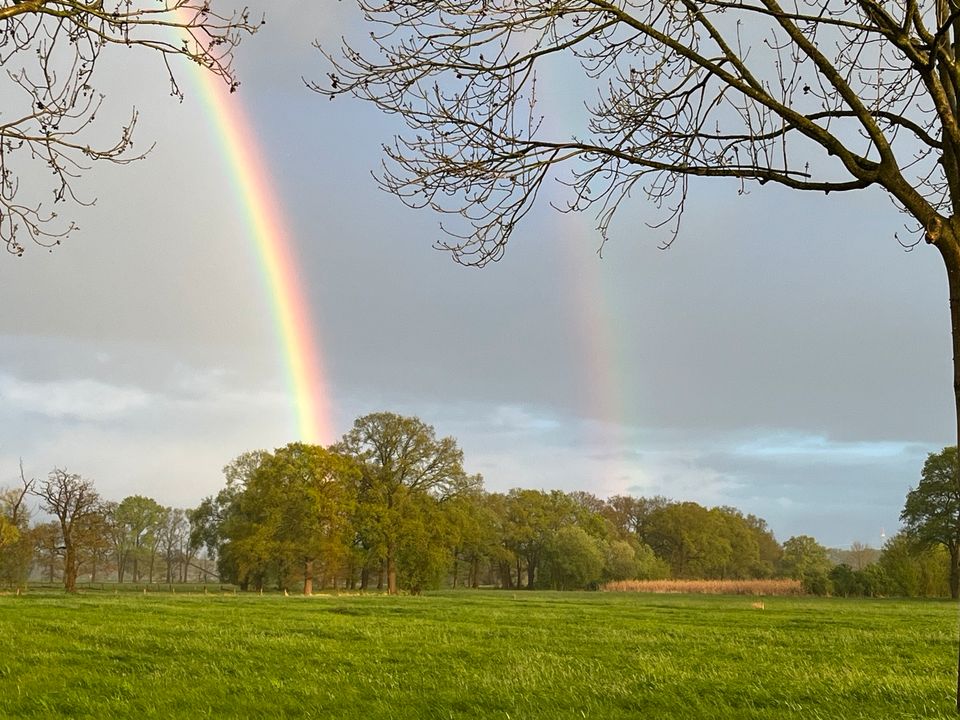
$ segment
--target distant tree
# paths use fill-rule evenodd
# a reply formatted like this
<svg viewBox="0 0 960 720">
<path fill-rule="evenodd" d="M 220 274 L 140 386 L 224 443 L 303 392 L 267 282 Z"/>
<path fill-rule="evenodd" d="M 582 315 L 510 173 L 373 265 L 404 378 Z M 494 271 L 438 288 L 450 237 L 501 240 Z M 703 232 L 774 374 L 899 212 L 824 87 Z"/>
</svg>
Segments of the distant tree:
<svg viewBox="0 0 960 720">
<path fill-rule="evenodd" d="M 185 561 L 185 554 L 190 528 L 184 509 L 172 508 L 166 514 L 164 522 L 159 529 L 158 536 L 166 570 L 166 583 L 171 584 L 175 577 L 179 580 L 183 578 L 182 565 Z M 182 569 L 178 571 L 178 563 Z"/>
<path fill-rule="evenodd" d="M 81 540 L 79 544 L 79 567 L 84 568 L 89 575 L 90 582 L 96 582 L 99 573 L 108 569 L 109 561 L 114 549 L 112 530 L 106 508 L 100 503 L 95 512 L 88 515 L 75 531 Z"/>
<path fill-rule="evenodd" d="M 57 575 L 63 573 L 63 543 L 60 525 L 56 520 L 37 524 L 32 530 L 31 536 L 35 544 L 36 556 L 46 581 L 52 584 L 55 580 Z"/>
<path fill-rule="evenodd" d="M 850 556 L 852 561 L 851 565 L 854 570 L 863 570 L 869 565 L 876 561 L 878 553 L 875 549 L 864 543 L 859 541 L 854 541 L 850 547 Z"/>
<path fill-rule="evenodd" d="M 511 552 L 516 561 L 517 587 L 521 586 L 521 564 L 526 573 L 525 588 L 533 590 L 536 586 L 537 574 L 546 555 L 547 549 L 555 533 L 563 527 L 575 523 L 577 506 L 569 496 L 559 491 L 548 492 L 530 489 L 513 489 L 507 494 L 504 509 L 505 513 L 502 530 L 504 544 Z"/>
<path fill-rule="evenodd" d="M 0 239 L 11 253 L 23 254 L 26 239 L 45 245 L 56 244 L 76 227 L 72 222 L 60 222 L 56 209 L 48 209 L 41 199 L 46 191 L 21 180 L 17 175 L 32 164 L 52 178 L 52 205 L 69 202 L 90 205 L 73 185 L 94 160 L 126 164 L 144 156 L 133 151 L 133 132 L 139 116 L 135 108 L 113 141 L 104 141 L 95 121 L 103 112 L 104 96 L 95 90 L 95 72 L 103 64 L 122 66 L 126 61 L 122 53 L 132 47 L 155 55 L 168 73 L 173 94 L 182 95 L 173 75 L 173 60 L 178 56 L 220 77 L 233 91 L 238 84 L 231 66 L 233 51 L 243 35 L 255 32 L 259 23 L 250 21 L 247 11 L 221 12 L 224 3 L 207 0 L 170 0 L 160 3 L 136 0 L 5 0 L 0 6 L 0 63 L 6 71 L 0 79 L 0 93 L 4 98 L 4 119 L 0 127 Z"/>
<path fill-rule="evenodd" d="M 930 547 L 920 546 L 902 531 L 887 540 L 884 546 L 878 563 L 883 569 L 889 581 L 889 593 L 909 597 L 928 597 L 949 596 L 950 559 L 948 551 L 941 545 Z"/>
<path fill-rule="evenodd" d="M 242 502 L 249 514 L 256 517 L 253 542 L 265 544 L 269 549 L 258 549 L 256 553 L 275 558 L 282 565 L 295 567 L 302 571 L 303 594 L 311 595 L 320 562 L 330 571 L 342 560 L 346 552 L 348 525 L 353 509 L 353 476 L 360 474 L 357 466 L 349 459 L 318 446 L 301 443 L 292 443 L 266 456 L 250 477 L 246 485 Z"/>
<path fill-rule="evenodd" d="M 437 439 L 433 428 L 416 418 L 381 411 L 356 419 L 353 427 L 336 446 L 337 451 L 356 459 L 362 469 L 360 497 L 367 507 L 371 530 L 382 544 L 386 566 L 388 593 L 397 593 L 397 557 L 403 539 L 399 532 L 406 500 L 422 494 L 430 495 L 437 499 L 446 499 L 479 486 L 483 482 L 479 476 L 469 476 L 464 472 L 462 452 L 452 437 Z"/>
<path fill-rule="evenodd" d="M 806 590 L 815 594 L 827 594 L 830 588 L 828 575 L 831 569 L 831 565 L 826 548 L 810 536 L 802 535 L 789 538 L 783 544 L 783 553 L 781 561 L 781 571 L 792 578 L 801 580 Z"/>
<path fill-rule="evenodd" d="M 477 490 L 463 493 L 445 503 L 444 511 L 455 529 L 453 587 L 456 588 L 460 580 L 459 573 L 461 564 L 465 566 L 467 572 L 466 585 L 475 588 L 479 586 L 482 567 L 494 564 L 500 546 L 499 519 L 487 493 Z"/>
<path fill-rule="evenodd" d="M 603 576 L 604 581 L 613 581 L 633 579 L 638 577 L 640 570 L 635 547 L 625 540 L 613 540 L 603 546 L 604 555 Z"/>
<path fill-rule="evenodd" d="M 671 567 L 667 561 L 657 556 L 651 547 L 641 542 L 636 549 L 637 569 L 636 579 L 647 580 L 667 579 L 671 577 Z"/>
<path fill-rule="evenodd" d="M 642 542 L 646 542 L 646 533 L 650 517 L 653 512 L 664 507 L 669 504 L 668 500 L 660 495 L 651 498 L 617 495 L 609 498 L 602 512 L 611 523 L 622 538 L 634 537 Z"/>
<path fill-rule="evenodd" d="M 900 517 L 904 524 L 904 532 L 917 544 L 927 547 L 942 545 L 950 553 L 950 592 L 953 599 L 960 598 L 960 476 L 956 446 L 945 448 L 937 453 L 930 453 L 925 461 L 918 486 L 908 492 L 903 510 Z"/>
<path fill-rule="evenodd" d="M 34 553 L 34 540 L 31 536 L 30 527 L 30 513 L 25 501 L 35 484 L 35 480 L 26 478 L 21 461 L 20 466 L 20 486 L 0 489 L 0 583 L 21 587 L 25 585 Z"/>
<path fill-rule="evenodd" d="M 398 587 L 408 590 L 412 595 L 419 595 L 424 589 L 436 589 L 448 571 L 458 535 L 455 519 L 447 510 L 447 504 L 426 493 L 413 493 L 398 505 L 396 516 L 398 522 L 397 535 L 401 540 L 397 546 L 397 575 Z"/>
<path fill-rule="evenodd" d="M 577 525 L 566 525 L 553 533 L 546 548 L 544 567 L 544 584 L 556 590 L 586 589 L 595 586 L 602 578 L 604 567 L 604 554 L 600 542 Z"/>
<path fill-rule="evenodd" d="M 112 509 L 113 528 L 124 549 L 118 568 L 119 578 L 122 583 L 124 567 L 128 561 L 132 563 L 133 582 L 141 582 L 141 564 L 146 561 L 150 570 L 150 579 L 152 583 L 152 574 L 158 534 L 164 522 L 165 508 L 152 498 L 140 495 L 126 497 Z"/>
<path fill-rule="evenodd" d="M 747 518 L 737 508 L 725 507 L 715 508 L 712 512 L 719 513 L 724 525 L 723 535 L 729 544 L 731 551 L 729 558 L 722 567 L 720 575 L 721 579 L 740 579 L 762 577 L 767 574 L 767 568 L 761 564 L 759 539 L 760 535 L 755 523 L 748 522 Z"/>
<path fill-rule="evenodd" d="M 651 514 L 646 534 L 648 543 L 658 556 L 669 564 L 674 578 L 721 578 L 733 560 L 733 547 L 729 538 L 726 518 L 720 511 L 708 509 L 694 502 L 670 503 Z"/>
<path fill-rule="evenodd" d="M 79 474 L 69 473 L 64 469 L 54 468 L 45 480 L 41 481 L 34 493 L 40 498 L 42 510 L 51 514 L 57 519 L 64 553 L 64 587 L 67 592 L 76 592 L 79 552 L 82 546 L 82 526 L 99 510 L 100 500 L 91 480 L 82 478 Z"/>
<path fill-rule="evenodd" d="M 760 578 L 773 576 L 780 562 L 783 551 L 782 547 L 779 543 L 763 518 L 748 514 L 744 519 L 754 536 L 757 546 L 757 565 L 754 572 L 754 576 Z"/>
</svg>

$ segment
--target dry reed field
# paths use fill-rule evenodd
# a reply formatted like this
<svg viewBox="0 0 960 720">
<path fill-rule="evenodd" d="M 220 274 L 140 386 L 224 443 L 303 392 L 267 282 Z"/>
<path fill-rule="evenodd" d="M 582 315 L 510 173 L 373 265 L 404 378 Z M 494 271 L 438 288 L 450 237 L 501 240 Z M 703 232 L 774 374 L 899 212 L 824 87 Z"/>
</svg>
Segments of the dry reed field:
<svg viewBox="0 0 960 720">
<path fill-rule="evenodd" d="M 609 592 L 674 593 L 691 594 L 741 595 L 766 596 L 794 596 L 804 594 L 799 580 L 785 579 L 761 579 L 757 580 L 633 580 L 609 582 L 600 587 L 601 591 Z"/>
</svg>

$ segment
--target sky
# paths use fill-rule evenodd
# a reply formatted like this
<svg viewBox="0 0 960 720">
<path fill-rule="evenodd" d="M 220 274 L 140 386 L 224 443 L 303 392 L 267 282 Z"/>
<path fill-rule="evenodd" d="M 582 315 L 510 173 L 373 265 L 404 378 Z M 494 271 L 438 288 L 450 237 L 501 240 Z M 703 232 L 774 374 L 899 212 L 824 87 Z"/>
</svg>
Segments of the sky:
<svg viewBox="0 0 960 720">
<path fill-rule="evenodd" d="M 720 182 L 694 183 L 679 239 L 664 251 L 641 198 L 624 205 L 601 258 L 593 216 L 560 215 L 543 203 L 517 230 L 502 261 L 482 269 L 464 268 L 431 246 L 440 236 L 438 216 L 410 210 L 377 187 L 371 175 L 381 163 L 380 146 L 402 128 L 367 104 L 344 98 L 331 102 L 305 89 L 303 78 L 322 80 L 327 67 L 310 43 L 366 34 L 350 4 L 291 2 L 266 5 L 268 24 L 238 50 L 236 65 L 242 84 L 235 96 L 248 116 L 287 226 L 312 320 L 311 337 L 323 359 L 326 398 L 337 437 L 364 413 L 386 410 L 415 415 L 460 442 L 468 472 L 480 472 L 491 492 L 521 487 L 642 495 L 733 506 L 765 518 L 780 540 L 806 533 L 833 547 L 858 541 L 877 546 L 896 531 L 906 492 L 917 483 L 925 456 L 955 441 L 946 278 L 936 251 L 924 245 L 906 253 L 895 238 L 906 220 L 879 191 L 821 197 Z M 162 64 L 145 54 L 104 54 L 99 86 L 108 96 L 101 131 L 118 126 L 134 104 L 139 110 L 138 147 L 156 146 L 142 163 L 92 169 L 77 187 L 96 204 L 72 212 L 82 229 L 52 252 L 29 246 L 23 258 L 0 257 L 0 486 L 17 482 L 19 458 L 32 477 L 58 466 L 91 478 L 107 499 L 142 493 L 169 505 L 189 507 L 223 487 L 222 467 L 243 451 L 274 448 L 300 438 L 267 284 L 220 140 L 191 68 L 179 66 L 185 101 L 170 98 Z M 21 183 L 43 179 L 28 168 Z"/>
</svg>

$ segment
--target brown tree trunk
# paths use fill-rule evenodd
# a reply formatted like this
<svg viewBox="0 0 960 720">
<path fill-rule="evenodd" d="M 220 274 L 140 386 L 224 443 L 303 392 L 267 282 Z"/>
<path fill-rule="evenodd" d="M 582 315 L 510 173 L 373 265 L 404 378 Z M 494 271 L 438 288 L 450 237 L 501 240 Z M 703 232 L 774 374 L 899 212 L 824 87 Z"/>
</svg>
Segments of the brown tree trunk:
<svg viewBox="0 0 960 720">
<path fill-rule="evenodd" d="M 513 589 L 513 586 L 511 570 L 511 566 L 509 562 L 501 561 L 499 564 L 501 583 L 502 587 L 508 590 Z"/>
<path fill-rule="evenodd" d="M 72 543 L 67 545 L 65 557 L 64 576 L 64 587 L 67 593 L 76 593 L 77 568 L 77 559 L 76 550 Z"/>
<path fill-rule="evenodd" d="M 312 595 L 313 590 L 314 570 L 314 559 L 305 559 L 304 570 L 304 584 L 303 593 L 306 597 Z"/>
<path fill-rule="evenodd" d="M 951 562 L 949 583 L 950 585 L 951 598 L 954 600 L 960 599 L 960 545 L 953 544 L 950 548 L 950 562 Z M 958 658 L 958 673 L 960 673 L 960 658 Z"/>
<path fill-rule="evenodd" d="M 955 218 L 951 218 L 946 227 L 941 227 L 938 222 L 933 228 L 934 232 L 927 228 L 927 241 L 935 243 L 943 258 L 948 280 L 953 356 L 955 415 L 955 430 L 957 434 L 958 451 L 956 455 L 958 464 L 956 475 L 960 483 L 960 239 L 957 234 Z M 951 556 L 951 594 L 954 599 L 958 598 L 957 569 L 957 560 Z M 956 708 L 960 713 L 960 645 L 958 645 L 956 698 Z"/>
<path fill-rule="evenodd" d="M 370 572 L 368 567 L 365 565 L 361 568 L 360 577 L 360 590 L 365 591 L 368 589 Z"/>
<path fill-rule="evenodd" d="M 378 592 L 383 590 L 384 580 L 384 564 L 382 561 L 378 568 L 377 588 Z"/>
<path fill-rule="evenodd" d="M 398 591 L 397 584 L 397 579 L 396 562 L 395 558 L 396 550 L 395 544 L 391 542 L 387 546 L 386 569 L 388 594 L 392 595 L 396 595 Z"/>
</svg>

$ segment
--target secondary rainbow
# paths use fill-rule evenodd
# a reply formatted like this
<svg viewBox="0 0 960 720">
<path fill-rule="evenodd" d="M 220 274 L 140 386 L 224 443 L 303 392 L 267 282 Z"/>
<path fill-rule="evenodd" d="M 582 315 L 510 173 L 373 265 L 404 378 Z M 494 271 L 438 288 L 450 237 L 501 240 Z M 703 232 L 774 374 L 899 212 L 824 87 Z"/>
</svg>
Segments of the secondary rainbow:
<svg viewBox="0 0 960 720">
<path fill-rule="evenodd" d="M 270 301 L 280 343 L 290 392 L 295 406 L 297 431 L 301 441 L 313 443 L 327 443 L 333 440 L 321 355 L 315 339 L 315 331 L 292 239 L 254 128 L 247 118 L 237 94 L 231 93 L 223 81 L 208 71 L 198 69 L 193 72 L 216 134 L 239 200 L 246 216 L 245 224 L 255 245 Z"/>
</svg>

